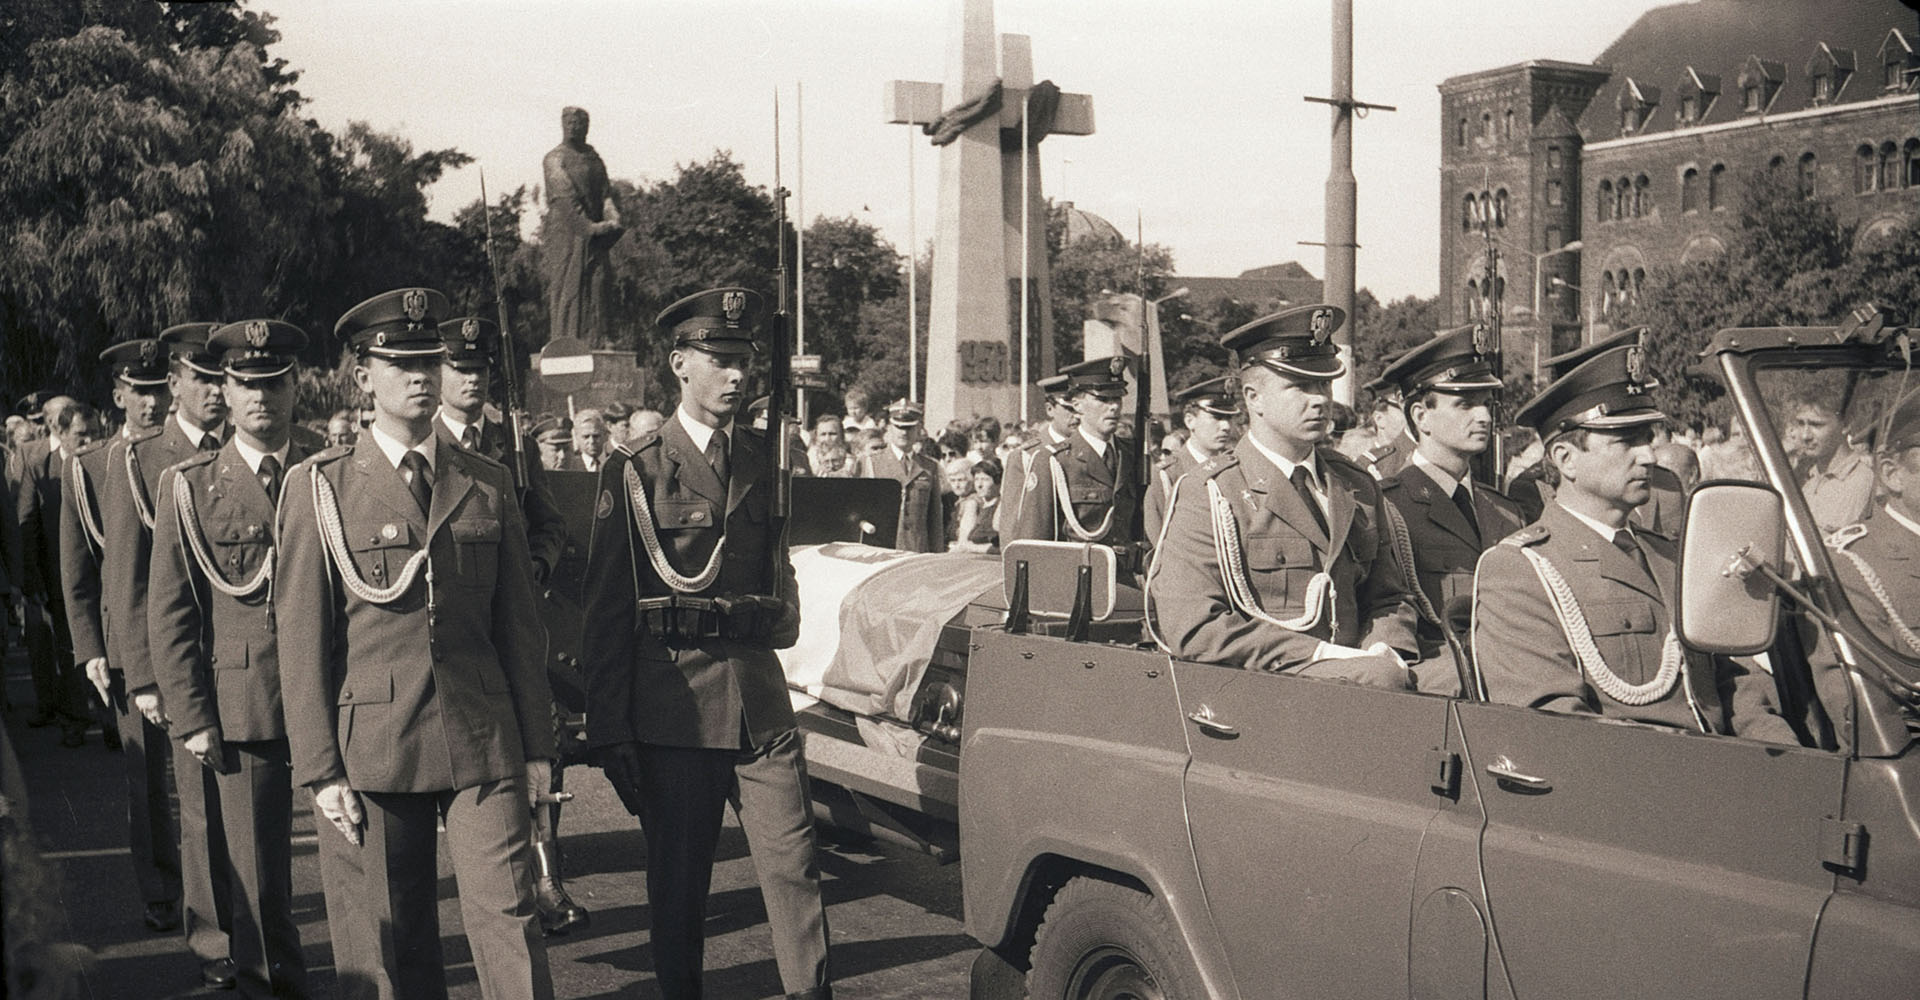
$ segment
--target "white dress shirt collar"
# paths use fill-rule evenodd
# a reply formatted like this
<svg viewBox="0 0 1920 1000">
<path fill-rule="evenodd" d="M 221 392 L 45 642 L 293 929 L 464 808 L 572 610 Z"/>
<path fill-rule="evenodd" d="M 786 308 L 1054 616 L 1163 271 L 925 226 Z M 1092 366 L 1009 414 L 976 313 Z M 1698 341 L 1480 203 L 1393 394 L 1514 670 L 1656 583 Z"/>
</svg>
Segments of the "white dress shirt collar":
<svg viewBox="0 0 1920 1000">
<path fill-rule="evenodd" d="M 1317 460 L 1317 454 L 1310 457 L 1307 461 L 1297 463 L 1283 457 L 1260 442 L 1255 434 L 1249 433 L 1245 437 L 1259 452 L 1279 469 L 1283 478 L 1290 482 L 1294 468 L 1303 466 L 1307 469 L 1309 484 L 1318 497 L 1324 497 L 1326 489 Z"/>
<path fill-rule="evenodd" d="M 683 405 L 676 410 L 675 416 L 697 450 L 704 454 L 714 433 L 718 431 L 727 433 L 730 439 L 731 421 L 719 428 L 712 427 L 692 417 Z"/>
<path fill-rule="evenodd" d="M 481 422 L 477 421 L 471 424 L 463 420 L 452 411 L 444 407 L 439 412 L 438 417 L 452 434 L 453 438 L 456 442 L 462 442 L 467 428 L 473 427 L 477 436 L 480 432 Z"/>
<path fill-rule="evenodd" d="M 1470 477 L 1463 479 L 1456 479 L 1452 474 L 1441 468 L 1416 449 L 1412 456 L 1411 463 L 1418 467 L 1432 479 L 1448 497 L 1452 497 L 1457 486 L 1465 485 L 1471 498 L 1473 489 Z"/>
<path fill-rule="evenodd" d="M 189 444 L 196 448 L 201 447 L 203 438 L 209 435 L 214 435 L 217 441 L 220 425 L 204 430 L 195 427 L 186 421 L 183 416 L 176 412 L 175 421 L 186 438 Z"/>
<path fill-rule="evenodd" d="M 1621 528 L 1615 528 L 1583 513 L 1561 504 L 1555 502 L 1564 511 L 1588 526 L 1598 534 L 1602 540 L 1611 545 L 1619 532 L 1626 531 L 1631 537 L 1632 533 L 1631 521 L 1626 522 Z"/>
<path fill-rule="evenodd" d="M 375 443 L 394 468 L 398 470 L 405 454 L 410 450 L 421 454 L 425 459 L 430 471 L 436 470 L 435 459 L 434 437 L 429 435 L 419 444 L 410 449 L 381 429 L 376 422 L 367 426 Z"/>
<path fill-rule="evenodd" d="M 1195 462 L 1202 465 L 1211 460 L 1212 456 L 1204 454 L 1193 447 L 1193 442 L 1191 438 L 1185 444 L 1186 449 Z"/>
<path fill-rule="evenodd" d="M 263 458 L 270 454 L 278 461 L 283 475 L 287 467 L 291 444 L 291 437 L 275 452 L 262 452 L 248 444 L 240 435 L 236 434 L 233 443 L 250 470 L 257 475 Z"/>
<path fill-rule="evenodd" d="M 1080 437 L 1088 443 L 1101 458 L 1105 458 L 1110 442 L 1104 441 L 1088 433 L 1083 425 L 1079 430 Z"/>
</svg>

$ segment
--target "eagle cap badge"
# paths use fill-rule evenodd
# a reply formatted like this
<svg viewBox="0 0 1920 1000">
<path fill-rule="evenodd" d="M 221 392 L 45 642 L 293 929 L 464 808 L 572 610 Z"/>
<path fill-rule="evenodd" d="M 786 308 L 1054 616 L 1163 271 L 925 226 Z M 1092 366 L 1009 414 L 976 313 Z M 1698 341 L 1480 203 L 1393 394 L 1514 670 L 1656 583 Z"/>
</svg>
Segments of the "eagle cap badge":
<svg viewBox="0 0 1920 1000">
<path fill-rule="evenodd" d="M 424 319 L 427 309 L 427 296 L 424 290 L 418 289 L 409 289 L 402 293 L 402 308 L 408 319 L 417 323 Z"/>
<path fill-rule="evenodd" d="M 145 340 L 140 343 L 138 350 L 140 360 L 142 367 L 152 367 L 157 360 L 160 348 L 160 344 L 156 341 L 150 340 Z"/>
<path fill-rule="evenodd" d="M 465 342 L 469 345 L 477 345 L 480 335 L 480 327 L 477 319 L 469 318 L 462 323 L 461 334 Z"/>
<path fill-rule="evenodd" d="M 1472 329 L 1471 340 L 1473 351 L 1479 355 L 1488 355 L 1493 352 L 1492 337 L 1492 331 L 1486 323 L 1475 323 Z"/>
<path fill-rule="evenodd" d="M 746 297 L 744 292 L 733 290 L 723 292 L 721 306 L 724 318 L 731 325 L 737 325 L 744 314 L 746 303 Z"/>
<path fill-rule="evenodd" d="M 1314 309 L 1310 316 L 1309 328 L 1313 344 L 1318 345 L 1326 343 L 1332 332 L 1332 310 L 1325 308 Z"/>
<path fill-rule="evenodd" d="M 1624 359 L 1627 377 L 1633 383 L 1643 383 L 1647 381 L 1647 366 L 1644 346 L 1636 345 L 1631 345 L 1627 349 Z"/>
<path fill-rule="evenodd" d="M 1108 370 L 1110 375 L 1116 377 L 1122 376 L 1125 372 L 1127 367 L 1125 358 L 1116 356 L 1109 359 L 1108 364 Z"/>
<path fill-rule="evenodd" d="M 265 349 L 269 340 L 269 331 L 268 326 L 264 321 L 254 320 L 247 323 L 244 329 L 245 338 L 248 344 L 256 349 Z"/>
</svg>

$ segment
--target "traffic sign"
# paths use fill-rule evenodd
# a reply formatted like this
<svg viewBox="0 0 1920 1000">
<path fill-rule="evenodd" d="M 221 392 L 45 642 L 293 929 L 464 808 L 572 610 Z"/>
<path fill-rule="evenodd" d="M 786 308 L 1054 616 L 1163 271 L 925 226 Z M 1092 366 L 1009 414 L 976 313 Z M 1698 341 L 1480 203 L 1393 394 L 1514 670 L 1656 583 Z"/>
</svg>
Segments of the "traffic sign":
<svg viewBox="0 0 1920 1000">
<path fill-rule="evenodd" d="M 820 373 L 822 364 L 822 359 L 820 355 L 809 355 L 802 354 L 792 356 L 789 370 L 793 373 Z"/>
<path fill-rule="evenodd" d="M 583 390 L 591 384 L 594 367 L 594 359 L 590 348 L 584 341 L 573 338 L 562 338 L 547 344 L 537 359 L 537 366 L 543 385 L 558 393 L 569 394 Z"/>
<path fill-rule="evenodd" d="M 797 370 L 791 373 L 791 380 L 794 387 L 799 389 L 823 391 L 827 389 L 828 385 L 825 375 L 817 371 L 803 371 Z"/>
</svg>

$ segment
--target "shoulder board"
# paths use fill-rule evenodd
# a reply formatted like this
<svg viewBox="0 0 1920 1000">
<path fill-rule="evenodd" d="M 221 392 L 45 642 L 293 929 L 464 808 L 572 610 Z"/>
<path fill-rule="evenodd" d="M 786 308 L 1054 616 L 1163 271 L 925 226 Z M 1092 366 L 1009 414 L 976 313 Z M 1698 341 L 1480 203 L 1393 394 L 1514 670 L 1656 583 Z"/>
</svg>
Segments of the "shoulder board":
<svg viewBox="0 0 1920 1000">
<path fill-rule="evenodd" d="M 175 464 L 169 468 L 176 470 L 183 470 L 189 468 L 208 465 L 221 456 L 219 452 L 196 451 L 193 455 Z"/>
<path fill-rule="evenodd" d="M 1377 480 L 1377 487 L 1383 495 L 1397 492 L 1405 488 L 1402 479 L 1397 475 L 1383 477 Z"/>
<path fill-rule="evenodd" d="M 657 431 L 649 433 L 638 439 L 630 439 L 626 442 L 625 449 L 629 454 L 636 455 L 645 450 L 658 447 L 661 442 L 661 434 Z"/>
<path fill-rule="evenodd" d="M 324 465 L 344 458 L 353 453 L 354 445 L 336 445 L 311 454 L 295 465 Z"/>
<path fill-rule="evenodd" d="M 1067 440 L 1056 443 L 1048 442 L 1041 445 L 1049 454 L 1056 455 L 1062 454 L 1070 450 L 1074 439 L 1070 436 Z"/>
<path fill-rule="evenodd" d="M 1238 466 L 1238 457 L 1230 450 L 1221 454 L 1208 459 L 1205 463 L 1190 471 L 1190 475 L 1197 474 L 1206 478 L 1215 478 L 1225 471 Z"/>
<path fill-rule="evenodd" d="M 1375 446 L 1364 453 L 1365 458 L 1368 463 L 1376 463 L 1392 455 L 1397 449 L 1390 443 Z"/>
<path fill-rule="evenodd" d="M 1519 530 L 1503 539 L 1501 543 L 1518 547 L 1531 546 L 1544 541 L 1550 537 L 1550 530 L 1546 525 L 1535 523 Z"/>
<path fill-rule="evenodd" d="M 1354 471 L 1371 476 L 1366 467 L 1343 454 L 1329 447 L 1322 447 L 1316 449 L 1322 461 L 1335 465 L 1343 465 Z"/>
<path fill-rule="evenodd" d="M 163 424 L 137 433 L 131 436 L 129 441 L 134 444 L 138 444 L 159 436 L 164 433 L 165 425 Z"/>
<path fill-rule="evenodd" d="M 1834 532 L 1826 541 L 1828 547 L 1836 549 L 1843 549 L 1867 535 L 1869 531 L 1868 525 L 1863 522 L 1846 526 Z"/>
<path fill-rule="evenodd" d="M 453 460 L 467 463 L 472 466 L 495 473 L 503 473 L 507 471 L 507 466 L 502 462 L 476 451 L 471 451 L 464 448 L 456 447 L 451 450 L 457 457 Z"/>
<path fill-rule="evenodd" d="M 79 449 L 75 453 L 76 457 L 90 454 L 110 447 L 115 439 L 111 437 L 96 440 Z"/>
</svg>

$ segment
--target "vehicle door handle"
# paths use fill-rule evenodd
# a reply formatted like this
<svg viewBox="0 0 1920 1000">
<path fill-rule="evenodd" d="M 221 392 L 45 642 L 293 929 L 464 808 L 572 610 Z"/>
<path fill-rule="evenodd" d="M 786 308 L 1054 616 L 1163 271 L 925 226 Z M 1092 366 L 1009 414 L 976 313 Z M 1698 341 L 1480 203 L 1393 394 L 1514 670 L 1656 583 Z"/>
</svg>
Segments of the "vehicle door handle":
<svg viewBox="0 0 1920 1000">
<path fill-rule="evenodd" d="M 1194 711 L 1187 714 L 1188 718 L 1210 734 L 1226 737 L 1236 737 L 1240 734 L 1237 727 L 1216 717 L 1209 706 L 1203 704 Z"/>
<path fill-rule="evenodd" d="M 1483 768 L 1486 772 L 1503 782 L 1507 782 L 1532 790 L 1547 790 L 1551 788 L 1551 784 L 1547 779 L 1521 772 L 1510 758 L 1504 755 L 1497 755 Z"/>
</svg>

